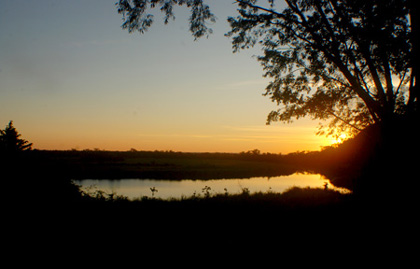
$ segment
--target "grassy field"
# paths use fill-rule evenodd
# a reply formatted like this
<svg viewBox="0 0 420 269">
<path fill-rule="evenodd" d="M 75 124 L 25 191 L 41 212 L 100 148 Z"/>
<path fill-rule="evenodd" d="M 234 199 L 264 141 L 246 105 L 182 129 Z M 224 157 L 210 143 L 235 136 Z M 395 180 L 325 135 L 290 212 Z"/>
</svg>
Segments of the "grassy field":
<svg viewBox="0 0 420 269">
<path fill-rule="evenodd" d="M 99 151 L 40 151 L 34 154 L 39 154 L 38 159 L 43 159 L 42 165 L 46 165 L 53 169 L 60 167 L 60 171 L 73 179 L 119 179 L 128 178 L 151 179 L 169 179 L 173 180 L 192 179 L 250 178 L 251 177 L 263 176 L 267 177 L 285 175 L 290 175 L 299 169 L 283 161 L 283 156 L 274 154 L 258 154 L 244 153 L 240 154 L 222 153 L 191 153 L 169 152 L 121 152 Z"/>
</svg>

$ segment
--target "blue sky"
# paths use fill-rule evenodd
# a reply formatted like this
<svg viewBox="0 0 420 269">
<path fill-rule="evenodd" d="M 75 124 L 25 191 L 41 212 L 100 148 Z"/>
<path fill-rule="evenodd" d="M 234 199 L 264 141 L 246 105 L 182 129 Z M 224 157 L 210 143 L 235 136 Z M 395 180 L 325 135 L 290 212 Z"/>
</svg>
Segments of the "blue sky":
<svg viewBox="0 0 420 269">
<path fill-rule="evenodd" d="M 223 35 L 229 30 L 226 18 L 236 14 L 236 6 L 230 1 L 218 0 L 208 1 L 218 20 L 212 27 L 215 33 L 196 42 L 188 31 L 188 12 L 184 9 L 175 9 L 176 20 L 165 26 L 157 11 L 155 24 L 146 34 L 130 33 L 121 29 L 122 19 L 115 6 L 115 0 L 1 0 L 0 17 L 0 126 L 5 126 L 11 119 L 26 139 L 34 143 L 35 148 L 45 149 L 98 148 L 112 150 L 127 150 L 131 148 L 142 150 L 208 151 L 237 152 L 257 148 L 265 152 L 289 152 L 299 150 L 316 150 L 330 143 L 329 139 L 315 135 L 317 123 L 306 120 L 287 125 L 281 123 L 265 126 L 266 114 L 277 107 L 266 97 L 262 96 L 268 80 L 262 77 L 263 69 L 253 56 L 260 53 L 259 47 L 233 54 L 230 40 Z"/>
</svg>

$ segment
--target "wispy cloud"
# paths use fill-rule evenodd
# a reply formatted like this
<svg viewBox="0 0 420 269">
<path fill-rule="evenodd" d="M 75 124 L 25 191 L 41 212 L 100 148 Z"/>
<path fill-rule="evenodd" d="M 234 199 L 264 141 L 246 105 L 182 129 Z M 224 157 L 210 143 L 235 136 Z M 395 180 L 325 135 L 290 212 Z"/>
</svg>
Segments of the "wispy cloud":
<svg viewBox="0 0 420 269">
<path fill-rule="evenodd" d="M 232 131 L 240 132 L 245 133 L 255 133 L 276 134 L 278 135 L 283 134 L 295 133 L 294 134 L 301 132 L 315 132 L 315 130 L 313 126 L 305 126 L 283 125 L 268 125 L 270 126 L 264 125 L 248 125 L 244 126 L 225 126 L 223 127 Z"/>
<path fill-rule="evenodd" d="M 65 47 L 76 48 L 82 48 L 92 46 L 102 46 L 118 44 L 126 42 L 129 42 L 129 39 L 110 39 L 108 40 L 94 40 L 78 41 L 74 41 L 68 42 L 64 44 Z"/>
<path fill-rule="evenodd" d="M 223 84 L 218 87 L 220 89 L 238 89 L 242 88 L 251 87 L 265 88 L 269 80 L 262 78 L 261 79 L 247 80 L 242 81 L 234 82 Z"/>
<path fill-rule="evenodd" d="M 135 136 L 144 137 L 158 137 L 163 138 L 161 137 L 174 138 L 178 137 L 183 138 L 201 138 L 205 139 L 215 137 L 211 135 L 201 134 L 190 134 L 172 133 L 153 133 L 151 134 L 138 134 Z"/>
</svg>

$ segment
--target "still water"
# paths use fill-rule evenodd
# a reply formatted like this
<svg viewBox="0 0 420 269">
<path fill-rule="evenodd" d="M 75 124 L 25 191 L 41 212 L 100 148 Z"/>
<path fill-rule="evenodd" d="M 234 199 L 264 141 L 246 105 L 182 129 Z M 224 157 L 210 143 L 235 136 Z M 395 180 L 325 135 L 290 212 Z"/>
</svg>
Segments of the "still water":
<svg viewBox="0 0 420 269">
<path fill-rule="evenodd" d="M 189 197 L 193 195 L 199 195 L 203 196 L 207 191 L 210 195 L 227 193 L 232 194 L 240 193 L 246 188 L 250 193 L 271 191 L 272 192 L 282 192 L 294 186 L 301 187 L 324 188 L 324 184 L 327 182 L 330 189 L 342 190 L 332 186 L 326 178 L 318 174 L 296 173 L 289 176 L 281 176 L 268 178 L 266 177 L 257 177 L 245 179 L 227 179 L 205 180 L 182 180 L 178 181 L 160 180 L 136 179 L 108 180 L 103 179 L 99 180 L 74 180 L 76 184 L 81 185 L 82 189 L 93 192 L 99 190 L 109 193 L 114 193 L 128 197 L 130 199 L 140 198 L 144 196 L 152 197 L 151 187 L 158 191 L 153 193 L 154 197 L 163 199 L 174 198 L 180 198 L 183 196 Z"/>
</svg>

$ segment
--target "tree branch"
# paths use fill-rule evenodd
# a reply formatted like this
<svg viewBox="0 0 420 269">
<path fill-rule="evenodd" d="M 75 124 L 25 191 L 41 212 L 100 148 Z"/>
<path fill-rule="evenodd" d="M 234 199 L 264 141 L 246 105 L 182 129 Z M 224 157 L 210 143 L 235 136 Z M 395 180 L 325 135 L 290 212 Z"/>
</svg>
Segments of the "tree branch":
<svg viewBox="0 0 420 269">
<path fill-rule="evenodd" d="M 394 96 L 392 79 L 391 72 L 388 60 L 386 56 L 384 56 L 383 59 L 384 72 L 387 90 L 386 89 L 387 102 L 387 106 L 388 106 L 393 110 L 395 101 L 395 96 Z M 393 111 L 389 111 L 392 113 Z"/>
<path fill-rule="evenodd" d="M 252 8 L 267 12 L 274 15 L 279 18 L 284 18 L 284 15 L 273 10 L 274 9 L 269 9 L 259 6 L 252 4 L 247 1 L 240 0 L 236 0 L 236 2 L 247 6 L 251 8 Z"/>
<path fill-rule="evenodd" d="M 353 124 L 337 115 L 331 111 L 329 110 L 325 110 L 326 113 L 331 115 L 353 128 L 361 132 L 364 129 L 361 129 Z"/>
</svg>

